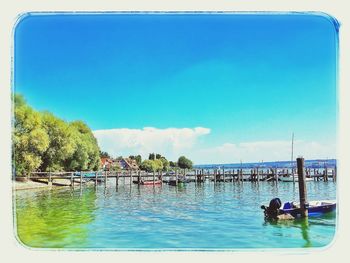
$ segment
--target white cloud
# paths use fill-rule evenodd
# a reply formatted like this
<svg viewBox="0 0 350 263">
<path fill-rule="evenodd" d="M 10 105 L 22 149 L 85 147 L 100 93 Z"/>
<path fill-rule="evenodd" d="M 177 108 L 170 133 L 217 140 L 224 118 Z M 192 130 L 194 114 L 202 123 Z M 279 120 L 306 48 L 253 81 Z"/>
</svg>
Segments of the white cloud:
<svg viewBox="0 0 350 263">
<path fill-rule="evenodd" d="M 172 128 L 160 129 L 152 127 L 146 127 L 142 129 L 129 129 L 125 128 L 104 130 L 97 130 L 93 132 L 99 144 L 100 148 L 115 157 L 120 155 L 124 156 L 141 154 L 143 158 L 147 158 L 149 153 L 154 152 L 163 154 L 170 160 L 175 160 L 181 155 L 187 156 L 197 164 L 212 163 L 237 163 L 241 161 L 246 162 L 269 161 L 290 160 L 291 156 L 291 141 L 287 140 L 258 141 L 235 143 L 229 142 L 218 146 L 210 147 L 204 147 L 202 143 L 197 143 L 199 138 L 210 133 L 211 129 L 202 127 L 190 128 Z M 314 141 L 295 140 L 294 145 L 294 158 L 301 155 L 307 159 L 330 158 L 335 158 L 336 151 L 335 143 L 321 143 Z"/>
<path fill-rule="evenodd" d="M 123 128 L 119 129 L 97 130 L 93 132 L 100 146 L 101 150 L 106 151 L 113 156 L 117 156 L 121 155 L 125 156 L 132 155 L 141 154 L 143 158 L 148 157 L 148 154 L 152 152 L 160 153 L 172 160 L 176 159 L 180 155 L 189 150 L 192 149 L 198 138 L 199 137 L 210 133 L 210 129 L 201 127 L 191 128 L 171 128 L 161 129 L 150 127 L 146 127 L 142 129 L 131 129 Z"/>
<path fill-rule="evenodd" d="M 193 154 L 193 160 L 197 163 L 237 163 L 241 160 L 244 162 L 257 162 L 262 160 L 267 161 L 274 161 L 291 160 L 291 141 L 257 141 L 255 142 L 247 142 L 235 144 L 233 143 L 226 143 L 216 147 L 200 149 L 196 150 Z M 307 159 L 330 158 L 335 158 L 335 144 L 322 144 L 313 141 L 309 142 L 300 140 L 294 141 L 294 159 L 298 156 L 303 156 Z"/>
</svg>

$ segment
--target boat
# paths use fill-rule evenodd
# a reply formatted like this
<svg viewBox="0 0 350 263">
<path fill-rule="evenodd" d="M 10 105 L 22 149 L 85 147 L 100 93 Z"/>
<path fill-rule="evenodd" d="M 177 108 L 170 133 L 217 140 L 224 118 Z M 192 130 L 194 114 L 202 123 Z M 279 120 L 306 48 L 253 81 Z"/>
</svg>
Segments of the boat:
<svg viewBox="0 0 350 263">
<path fill-rule="evenodd" d="M 261 207 L 264 211 L 265 218 L 274 219 L 287 218 L 283 216 L 288 215 L 287 219 L 293 219 L 301 216 L 300 203 L 296 202 L 286 202 L 282 204 L 280 198 L 275 198 L 270 201 L 269 207 L 262 205 Z M 336 209 L 336 200 L 317 200 L 315 201 L 310 201 L 305 204 L 305 208 L 307 209 L 309 217 L 318 216 L 335 211 Z"/>
<path fill-rule="evenodd" d="M 293 182 L 293 176 L 280 176 L 279 179 L 280 181 L 287 182 Z M 306 177 L 305 180 L 306 182 L 313 181 L 313 179 L 308 177 Z M 294 175 L 294 182 L 298 182 L 298 176 L 296 175 Z"/>
<path fill-rule="evenodd" d="M 308 216 L 317 216 L 334 211 L 335 211 L 336 207 L 336 201 L 334 200 L 319 200 L 315 201 L 309 201 L 306 205 L 306 207 L 308 211 Z M 293 216 L 294 217 L 299 217 L 300 215 L 300 203 L 298 202 L 286 202 L 280 207 L 283 207 L 279 209 L 281 213 L 285 214 L 289 214 Z"/>
<path fill-rule="evenodd" d="M 189 183 L 190 181 L 190 179 L 183 177 L 179 177 L 176 179 L 177 178 L 173 178 L 169 179 L 168 184 L 172 186 L 174 186 L 181 185 L 185 183 Z"/>
</svg>

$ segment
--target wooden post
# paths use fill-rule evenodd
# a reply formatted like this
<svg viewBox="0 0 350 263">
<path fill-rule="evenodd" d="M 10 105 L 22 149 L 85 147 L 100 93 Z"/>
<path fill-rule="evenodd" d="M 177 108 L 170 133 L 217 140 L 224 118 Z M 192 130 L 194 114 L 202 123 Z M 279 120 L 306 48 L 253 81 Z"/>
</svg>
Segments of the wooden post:
<svg viewBox="0 0 350 263">
<path fill-rule="evenodd" d="M 132 185 L 132 171 L 131 169 L 129 173 L 130 175 L 130 188 Z"/>
<path fill-rule="evenodd" d="M 299 192 L 300 206 L 301 216 L 304 217 L 308 217 L 308 211 L 306 207 L 305 208 L 307 201 L 307 195 L 305 179 L 304 166 L 304 158 L 297 158 L 297 162 L 298 178 Z"/>
<path fill-rule="evenodd" d="M 82 186 L 82 171 L 80 171 L 80 189 Z"/>
<path fill-rule="evenodd" d="M 95 188 L 97 185 L 97 180 L 98 172 L 95 172 Z"/>
<path fill-rule="evenodd" d="M 155 183 L 155 171 L 153 171 L 153 186 Z"/>
<path fill-rule="evenodd" d="M 107 171 L 105 171 L 105 189 L 107 186 Z"/>
<path fill-rule="evenodd" d="M 120 173 L 116 172 L 116 188 L 118 188 L 119 178 L 119 174 Z"/>
<path fill-rule="evenodd" d="M 214 169 L 214 183 L 216 183 L 216 179 L 217 171 L 218 170 Z"/>
<path fill-rule="evenodd" d="M 141 183 L 141 171 L 138 171 L 138 185 L 142 184 Z"/>
<path fill-rule="evenodd" d="M 242 183 L 244 178 L 243 177 L 243 169 L 241 167 L 240 172 L 241 181 Z"/>
<path fill-rule="evenodd" d="M 223 167 L 223 179 L 224 183 L 226 180 L 225 173 L 225 169 Z"/>
<path fill-rule="evenodd" d="M 51 186 L 52 184 L 51 171 L 50 169 L 49 174 L 48 185 Z M 333 176 L 333 178 L 334 178 L 334 177 Z"/>
<path fill-rule="evenodd" d="M 335 182 L 336 181 L 337 173 L 337 166 L 335 165 L 333 177 L 333 181 Z"/>
<path fill-rule="evenodd" d="M 73 171 L 71 174 L 71 185 L 74 189 L 74 182 Z"/>
<path fill-rule="evenodd" d="M 197 185 L 197 170 L 195 168 L 194 172 L 195 182 Z"/>
</svg>

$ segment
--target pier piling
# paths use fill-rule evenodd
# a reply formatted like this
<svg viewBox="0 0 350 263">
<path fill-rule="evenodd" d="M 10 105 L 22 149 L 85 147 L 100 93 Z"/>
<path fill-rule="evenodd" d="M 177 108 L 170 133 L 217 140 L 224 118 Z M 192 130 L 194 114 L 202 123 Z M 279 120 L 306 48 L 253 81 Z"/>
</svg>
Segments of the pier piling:
<svg viewBox="0 0 350 263">
<path fill-rule="evenodd" d="M 297 162 L 298 178 L 299 192 L 300 206 L 301 216 L 304 217 L 308 217 L 308 211 L 306 207 L 307 199 L 307 194 L 305 181 L 304 162 L 304 158 L 300 157 L 302 158 L 297 158 Z"/>
</svg>

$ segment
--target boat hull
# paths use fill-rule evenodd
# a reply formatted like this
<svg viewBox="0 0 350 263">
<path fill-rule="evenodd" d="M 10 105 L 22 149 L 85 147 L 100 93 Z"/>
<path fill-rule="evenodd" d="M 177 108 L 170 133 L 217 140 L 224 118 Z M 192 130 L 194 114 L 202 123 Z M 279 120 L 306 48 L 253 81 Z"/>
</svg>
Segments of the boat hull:
<svg viewBox="0 0 350 263">
<path fill-rule="evenodd" d="M 333 203 L 328 203 L 314 204 L 316 205 L 310 204 L 307 208 L 309 218 L 311 216 L 318 216 L 323 214 L 332 212 L 336 210 L 336 204 L 335 202 Z M 301 216 L 301 212 L 299 207 L 294 207 L 296 208 L 284 209 L 279 209 L 280 213 L 283 214 L 289 214 L 293 216 L 294 217 L 299 217 Z"/>
</svg>

